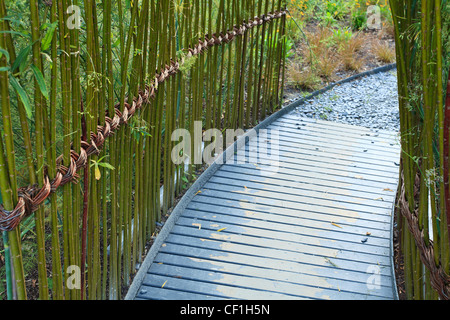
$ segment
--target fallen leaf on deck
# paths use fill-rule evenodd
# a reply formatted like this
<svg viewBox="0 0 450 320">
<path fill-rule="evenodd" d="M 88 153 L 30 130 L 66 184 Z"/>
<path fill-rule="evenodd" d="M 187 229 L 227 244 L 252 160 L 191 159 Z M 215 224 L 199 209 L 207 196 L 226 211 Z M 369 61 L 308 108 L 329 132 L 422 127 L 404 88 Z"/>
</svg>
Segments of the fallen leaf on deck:
<svg viewBox="0 0 450 320">
<path fill-rule="evenodd" d="M 331 224 L 337 227 L 342 228 L 341 226 L 333 222 L 331 222 Z"/>
<path fill-rule="evenodd" d="M 198 226 L 198 229 L 201 229 L 201 224 L 199 223 L 192 223 L 193 226 Z"/>
<path fill-rule="evenodd" d="M 394 192 L 393 190 L 389 188 L 385 188 L 384 190 L 383 188 L 383 191 L 387 191 Z"/>
<path fill-rule="evenodd" d="M 167 280 L 166 280 L 161 287 L 162 289 L 164 287 L 167 282 Z"/>
<path fill-rule="evenodd" d="M 217 232 L 220 232 L 226 229 L 226 227 L 220 229 L 218 229 Z"/>
<path fill-rule="evenodd" d="M 325 258 L 325 261 L 332 265 L 334 267 L 338 268 L 338 266 L 327 258 Z"/>
</svg>

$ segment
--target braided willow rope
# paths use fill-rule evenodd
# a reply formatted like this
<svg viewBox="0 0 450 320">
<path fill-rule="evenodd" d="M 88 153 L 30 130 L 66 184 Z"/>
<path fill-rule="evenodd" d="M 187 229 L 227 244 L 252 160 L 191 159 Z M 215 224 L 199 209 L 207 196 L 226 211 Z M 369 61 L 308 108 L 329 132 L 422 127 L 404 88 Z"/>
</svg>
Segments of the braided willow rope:
<svg viewBox="0 0 450 320">
<path fill-rule="evenodd" d="M 438 293 L 440 298 L 444 300 L 450 300 L 450 276 L 446 274 L 441 265 L 436 265 L 435 260 L 435 254 L 432 245 L 432 241 L 429 239 L 430 245 L 427 245 L 425 240 L 424 231 L 420 230 L 418 218 L 418 210 L 415 210 L 414 214 L 410 212 L 408 201 L 406 200 L 404 183 L 402 183 L 401 193 L 398 201 L 401 214 L 406 218 L 409 230 L 412 234 L 415 240 L 416 245 L 419 251 L 421 260 L 430 273 L 430 282 L 432 286 Z M 404 178 L 402 173 L 402 182 Z"/>
<path fill-rule="evenodd" d="M 204 40 L 199 39 L 198 44 L 192 48 L 188 48 L 187 55 L 179 60 L 171 61 L 159 74 L 157 73 L 150 86 L 146 85 L 144 91 L 140 90 L 138 96 L 134 98 L 131 105 L 126 98 L 123 111 L 120 111 L 120 103 L 115 104 L 115 114 L 112 119 L 108 114 L 105 118 L 105 126 L 97 126 L 97 135 L 91 132 L 90 137 L 90 144 L 86 141 L 81 141 L 81 151 L 78 153 L 71 149 L 70 165 L 66 168 L 63 164 L 63 156 L 59 156 L 57 160 L 57 169 L 56 177 L 51 181 L 46 173 L 41 189 L 36 185 L 23 187 L 18 190 L 18 201 L 16 206 L 13 210 L 9 211 L 0 206 L 0 231 L 10 231 L 16 228 L 24 218 L 29 216 L 38 209 L 41 204 L 53 193 L 60 187 L 70 182 L 78 184 L 79 176 L 77 172 L 85 167 L 88 163 L 88 157 L 94 154 L 99 154 L 106 139 L 113 134 L 134 115 L 136 111 L 151 100 L 155 98 L 158 86 L 171 76 L 178 73 L 185 60 L 197 55 L 199 55 L 210 47 L 225 44 L 230 42 L 237 36 L 241 36 L 248 30 L 286 15 L 286 11 L 279 11 L 281 12 L 270 13 L 251 19 L 239 26 L 234 26 L 232 30 L 218 35 L 214 34 L 211 37 L 205 36 Z"/>
</svg>

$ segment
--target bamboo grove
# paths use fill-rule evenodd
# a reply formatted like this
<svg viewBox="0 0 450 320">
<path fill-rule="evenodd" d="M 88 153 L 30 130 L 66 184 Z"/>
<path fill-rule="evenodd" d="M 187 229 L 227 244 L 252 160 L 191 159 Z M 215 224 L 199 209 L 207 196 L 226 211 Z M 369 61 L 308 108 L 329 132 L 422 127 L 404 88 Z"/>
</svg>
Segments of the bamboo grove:
<svg viewBox="0 0 450 320">
<path fill-rule="evenodd" d="M 203 129 L 251 128 L 282 104 L 285 58 L 285 5 L 283 0 L 84 0 L 44 0 L 16 1 L 0 0 L 0 79 L 1 101 L 0 176 L 4 262 L 0 262 L 2 273 L 7 280 L 7 299 L 14 299 L 51 299 L 121 299 L 155 234 L 155 227 L 168 212 L 201 165 L 175 165 L 169 156 L 174 145 L 170 133 L 181 127 L 193 133 L 195 121 L 201 121 Z M 81 284 L 75 276 L 77 267 L 81 269 Z M 189 158 L 202 150 L 193 150 Z"/>
<path fill-rule="evenodd" d="M 445 0 L 418 1 L 414 0 L 396 0 L 390 2 L 395 29 L 401 130 L 401 144 L 402 148 L 401 169 L 397 222 L 401 233 L 401 246 L 403 255 L 406 292 L 408 299 L 450 299 L 450 292 L 449 224 L 450 220 L 449 158 L 450 128 L 450 89 L 446 86 L 450 64 L 450 3 Z"/>
</svg>

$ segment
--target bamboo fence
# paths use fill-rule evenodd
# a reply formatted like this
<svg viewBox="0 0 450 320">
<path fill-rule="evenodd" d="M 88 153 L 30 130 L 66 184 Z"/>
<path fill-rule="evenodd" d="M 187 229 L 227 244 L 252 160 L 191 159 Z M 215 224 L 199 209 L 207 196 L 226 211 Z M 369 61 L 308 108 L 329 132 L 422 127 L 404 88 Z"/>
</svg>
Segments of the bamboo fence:
<svg viewBox="0 0 450 320">
<path fill-rule="evenodd" d="M 3 238 L 8 299 L 122 299 L 155 234 L 157 225 L 167 214 L 177 198 L 194 178 L 194 173 L 201 165 L 189 165 L 188 169 L 171 161 L 170 155 L 175 143 L 170 134 L 176 129 L 184 128 L 194 135 L 194 121 L 201 121 L 203 130 L 249 128 L 282 105 L 285 60 L 285 0 L 116 0 L 7 1 L 0 0 L 0 87 L 1 93 L 0 184 L 2 203 L 0 222 Z M 30 18 L 16 29 L 17 22 L 8 12 L 20 10 Z M 31 261 L 23 258 L 31 242 L 37 253 Z M 183 155 L 193 160 L 201 150 Z M 161 202 L 161 185 L 164 190 Z"/>
</svg>

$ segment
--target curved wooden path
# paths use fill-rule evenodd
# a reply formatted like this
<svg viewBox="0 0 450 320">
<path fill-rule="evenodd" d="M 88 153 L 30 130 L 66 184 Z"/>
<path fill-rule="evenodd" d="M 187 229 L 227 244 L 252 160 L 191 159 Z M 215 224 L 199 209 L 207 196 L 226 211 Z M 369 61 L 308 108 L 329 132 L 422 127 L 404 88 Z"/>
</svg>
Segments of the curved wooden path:
<svg viewBox="0 0 450 320">
<path fill-rule="evenodd" d="M 271 120 L 267 128 L 267 141 L 274 137 L 272 133 L 279 132 L 279 161 L 265 162 L 263 156 L 255 163 L 248 159 L 247 163 L 214 164 L 193 186 L 180 202 L 165 225 L 131 286 L 127 299 L 199 299 L 340 299 L 397 299 L 393 274 L 392 239 L 393 209 L 398 180 L 399 145 L 396 133 L 303 118 L 292 111 Z M 240 154 L 235 152 L 230 158 L 235 160 Z M 249 142 L 240 151 L 249 149 Z"/>
</svg>

